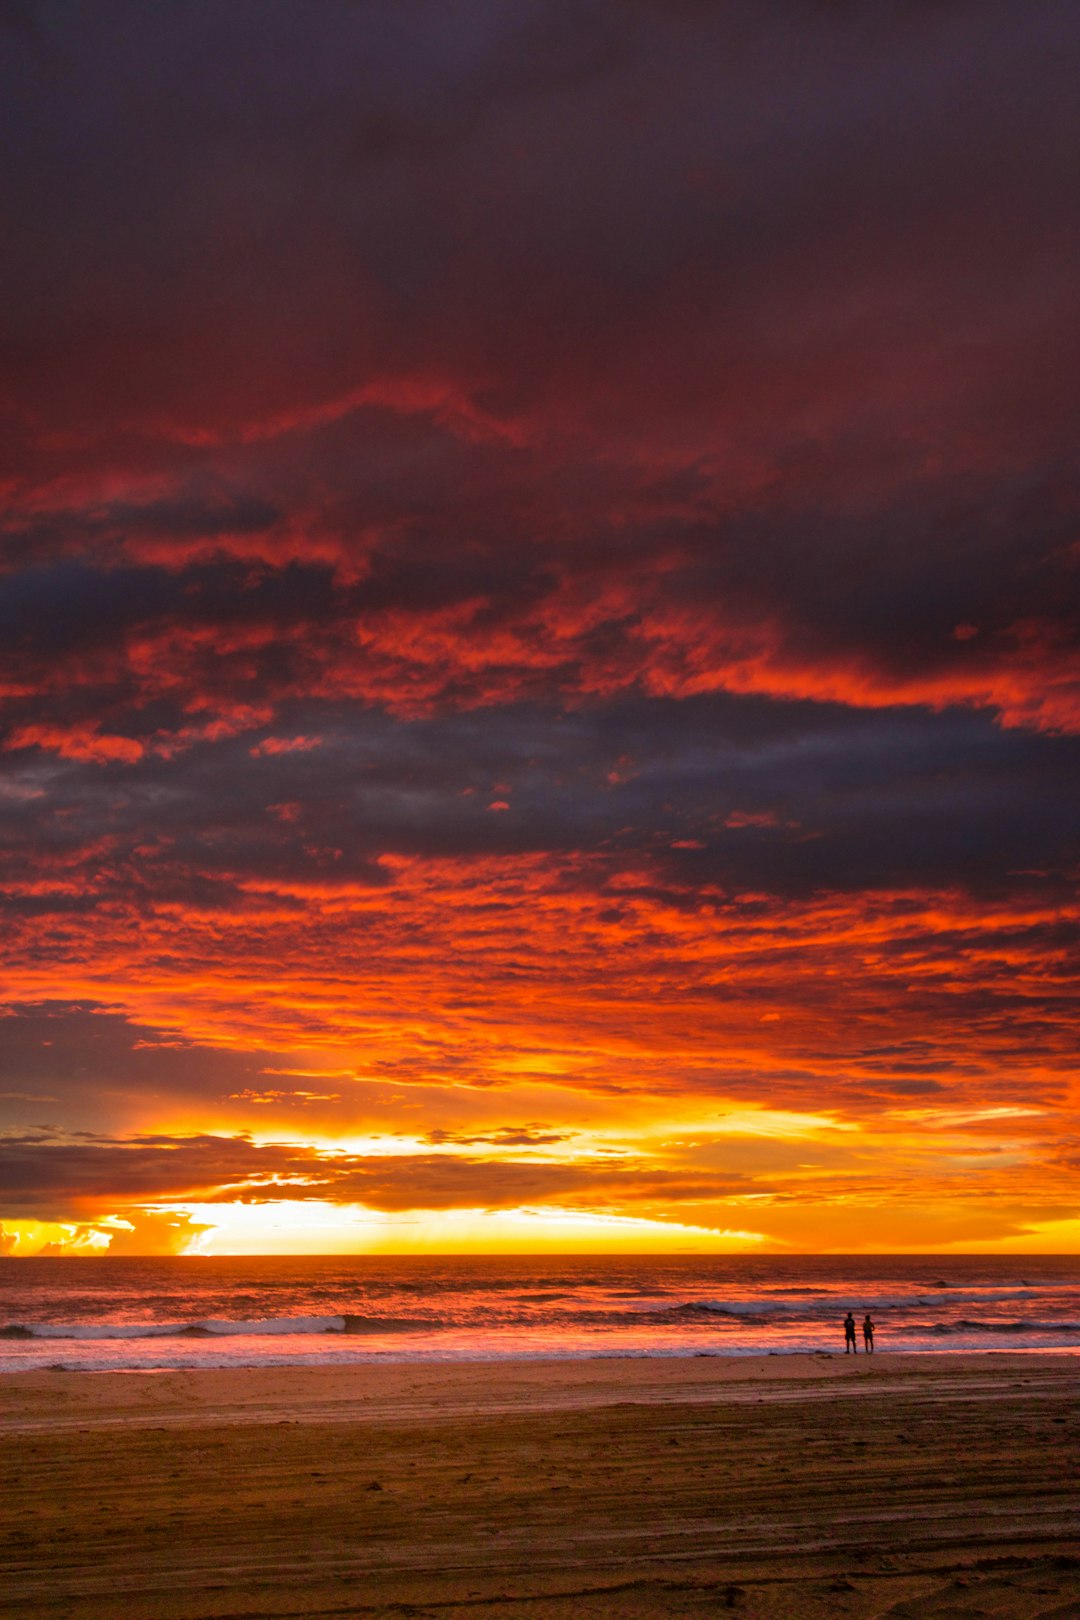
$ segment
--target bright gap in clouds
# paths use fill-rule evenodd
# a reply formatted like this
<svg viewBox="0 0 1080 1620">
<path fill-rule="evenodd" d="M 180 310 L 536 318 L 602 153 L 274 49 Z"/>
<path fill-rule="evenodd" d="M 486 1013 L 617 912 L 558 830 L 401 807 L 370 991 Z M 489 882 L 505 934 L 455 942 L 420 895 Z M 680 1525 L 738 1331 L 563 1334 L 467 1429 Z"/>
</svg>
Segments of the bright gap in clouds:
<svg viewBox="0 0 1080 1620">
<path fill-rule="evenodd" d="M 314 1201 L 252 1204 L 186 1204 L 183 1212 L 208 1228 L 192 1241 L 187 1253 L 208 1256 L 274 1254 L 454 1254 L 458 1253 L 673 1252 L 693 1248 L 704 1252 L 734 1252 L 756 1248 L 766 1239 L 756 1231 L 715 1231 L 696 1226 L 593 1211 L 576 1211 L 547 1206 L 503 1210 L 467 1209 L 390 1214 Z"/>
</svg>

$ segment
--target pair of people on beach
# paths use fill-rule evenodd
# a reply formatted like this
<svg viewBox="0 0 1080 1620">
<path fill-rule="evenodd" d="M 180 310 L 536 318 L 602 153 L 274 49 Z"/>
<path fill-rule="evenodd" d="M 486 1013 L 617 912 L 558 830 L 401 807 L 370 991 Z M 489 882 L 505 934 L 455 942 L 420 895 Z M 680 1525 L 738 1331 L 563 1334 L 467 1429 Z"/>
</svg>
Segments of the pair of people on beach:
<svg viewBox="0 0 1080 1620">
<path fill-rule="evenodd" d="M 856 1330 L 856 1323 L 853 1313 L 849 1311 L 844 1321 L 845 1343 L 845 1353 L 857 1353 Z M 869 1354 L 874 1352 L 874 1324 L 868 1312 L 863 1319 L 862 1329 L 865 1352 Z"/>
</svg>

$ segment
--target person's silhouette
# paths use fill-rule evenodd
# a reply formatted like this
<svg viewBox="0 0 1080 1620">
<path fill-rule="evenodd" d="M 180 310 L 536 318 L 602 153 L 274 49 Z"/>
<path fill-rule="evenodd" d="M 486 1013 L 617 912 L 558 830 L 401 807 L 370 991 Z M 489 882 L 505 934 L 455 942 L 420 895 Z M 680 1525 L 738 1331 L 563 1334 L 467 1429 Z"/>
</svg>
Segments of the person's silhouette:
<svg viewBox="0 0 1080 1620">
<path fill-rule="evenodd" d="M 845 1345 L 845 1354 L 852 1353 L 857 1353 L 856 1330 L 856 1325 L 853 1313 L 849 1311 L 844 1321 Z"/>
<path fill-rule="evenodd" d="M 864 1341 L 864 1345 L 866 1353 L 873 1353 L 874 1349 L 874 1323 L 869 1313 L 866 1313 L 862 1326 L 862 1330 Z"/>
</svg>

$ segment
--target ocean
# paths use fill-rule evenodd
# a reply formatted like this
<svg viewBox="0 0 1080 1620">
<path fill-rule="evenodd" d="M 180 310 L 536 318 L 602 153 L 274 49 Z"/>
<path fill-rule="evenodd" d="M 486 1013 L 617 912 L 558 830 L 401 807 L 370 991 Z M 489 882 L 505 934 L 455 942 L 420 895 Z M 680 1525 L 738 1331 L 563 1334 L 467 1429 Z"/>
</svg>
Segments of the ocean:
<svg viewBox="0 0 1080 1620">
<path fill-rule="evenodd" d="M 745 1355 L 843 1349 L 842 1319 L 848 1309 L 875 1317 L 878 1351 L 918 1352 L 1014 1350 L 1080 1352 L 1080 1257 L 865 1256 L 859 1257 L 398 1257 L 0 1258 L 0 1373 L 45 1368 L 136 1371 L 176 1368 L 555 1357 Z"/>
</svg>

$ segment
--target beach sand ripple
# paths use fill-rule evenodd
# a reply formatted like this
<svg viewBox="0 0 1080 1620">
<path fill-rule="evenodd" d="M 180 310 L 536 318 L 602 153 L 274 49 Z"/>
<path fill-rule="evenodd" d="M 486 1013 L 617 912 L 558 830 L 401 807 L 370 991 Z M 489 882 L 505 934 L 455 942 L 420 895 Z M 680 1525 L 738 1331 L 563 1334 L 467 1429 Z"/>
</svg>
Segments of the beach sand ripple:
<svg viewBox="0 0 1080 1620">
<path fill-rule="evenodd" d="M 853 1362 L 833 1357 L 395 1366 L 121 1375 L 27 1373 L 4 1380 L 0 1525 L 0 1614 L 27 1620 L 200 1620 L 264 1616 L 512 1616 L 532 1620 L 737 1614 L 749 1620 L 975 1620 L 1063 1620 L 1080 1616 L 1080 1377 L 1073 1357 L 915 1357 L 885 1356 Z"/>
</svg>

